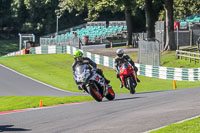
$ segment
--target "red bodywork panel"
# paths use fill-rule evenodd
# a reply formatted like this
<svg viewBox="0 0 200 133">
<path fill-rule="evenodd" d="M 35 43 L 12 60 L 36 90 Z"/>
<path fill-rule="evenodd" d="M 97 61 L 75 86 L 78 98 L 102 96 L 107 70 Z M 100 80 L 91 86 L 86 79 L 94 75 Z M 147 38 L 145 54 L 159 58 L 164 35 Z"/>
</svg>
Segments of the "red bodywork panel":
<svg viewBox="0 0 200 133">
<path fill-rule="evenodd" d="M 120 70 L 120 78 L 124 86 L 125 84 L 124 78 L 128 76 L 132 75 L 135 80 L 136 81 L 137 81 L 136 78 L 135 72 L 133 68 L 130 64 L 126 63 L 125 63 L 121 65 Z"/>
</svg>

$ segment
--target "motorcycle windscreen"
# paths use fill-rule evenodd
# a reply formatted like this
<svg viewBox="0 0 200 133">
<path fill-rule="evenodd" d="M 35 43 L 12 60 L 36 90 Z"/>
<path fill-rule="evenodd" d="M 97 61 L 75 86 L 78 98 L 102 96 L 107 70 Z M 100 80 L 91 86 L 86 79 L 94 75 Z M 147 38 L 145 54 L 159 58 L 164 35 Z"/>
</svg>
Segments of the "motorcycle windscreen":
<svg viewBox="0 0 200 133">
<path fill-rule="evenodd" d="M 128 68 L 129 64 L 127 63 L 123 63 L 121 66 L 121 68 L 126 69 Z"/>
<path fill-rule="evenodd" d="M 88 78 L 90 74 L 90 70 L 88 65 L 86 64 L 85 64 L 78 66 L 75 70 L 75 79 L 77 83 L 85 83 Z"/>
<path fill-rule="evenodd" d="M 84 71 L 84 70 L 89 69 L 89 66 L 86 64 L 82 64 L 84 65 L 81 65 L 75 68 L 75 74 L 78 75 L 82 74 Z"/>
</svg>

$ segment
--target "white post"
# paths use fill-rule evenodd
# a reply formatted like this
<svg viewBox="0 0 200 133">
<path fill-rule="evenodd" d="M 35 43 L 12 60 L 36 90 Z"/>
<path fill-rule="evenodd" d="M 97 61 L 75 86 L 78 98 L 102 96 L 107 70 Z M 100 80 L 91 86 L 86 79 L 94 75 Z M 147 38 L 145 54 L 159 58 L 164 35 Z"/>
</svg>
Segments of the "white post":
<svg viewBox="0 0 200 133">
<path fill-rule="evenodd" d="M 56 16 L 56 35 L 58 35 L 58 19 L 62 16 Z"/>
<path fill-rule="evenodd" d="M 58 16 L 56 16 L 56 20 L 57 18 L 56 23 L 56 35 L 58 35 Z"/>
<path fill-rule="evenodd" d="M 21 56 L 21 40 L 22 38 L 20 33 L 18 34 L 19 36 L 19 50 Z"/>
<path fill-rule="evenodd" d="M 32 34 L 33 40 L 34 43 L 35 41 L 35 36 L 36 35 Z"/>
</svg>

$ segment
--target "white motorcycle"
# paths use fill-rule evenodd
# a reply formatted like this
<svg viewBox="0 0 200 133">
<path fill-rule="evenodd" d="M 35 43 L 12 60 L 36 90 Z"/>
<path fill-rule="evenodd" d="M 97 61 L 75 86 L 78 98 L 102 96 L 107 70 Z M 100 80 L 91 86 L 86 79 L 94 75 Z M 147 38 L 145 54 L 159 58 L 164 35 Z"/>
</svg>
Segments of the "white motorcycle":
<svg viewBox="0 0 200 133">
<path fill-rule="evenodd" d="M 115 98 L 115 94 L 113 90 L 111 85 L 105 83 L 105 79 L 94 70 L 91 70 L 88 64 L 84 64 L 75 68 L 75 72 L 73 76 L 73 77 L 77 84 L 79 88 L 91 95 L 95 100 L 99 102 L 102 101 L 103 97 L 105 97 L 109 100 L 113 100 Z"/>
</svg>

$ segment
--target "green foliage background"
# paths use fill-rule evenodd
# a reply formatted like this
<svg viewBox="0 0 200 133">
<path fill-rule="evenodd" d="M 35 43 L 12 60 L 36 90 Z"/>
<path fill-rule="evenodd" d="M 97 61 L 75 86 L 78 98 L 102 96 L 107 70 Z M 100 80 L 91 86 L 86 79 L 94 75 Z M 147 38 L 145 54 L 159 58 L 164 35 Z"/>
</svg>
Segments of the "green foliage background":
<svg viewBox="0 0 200 133">
<path fill-rule="evenodd" d="M 56 14 L 58 15 L 63 14 L 59 20 L 59 30 L 67 29 L 67 28 L 84 23 L 88 20 L 125 20 L 124 11 L 125 7 L 131 8 L 133 13 L 133 28 L 137 30 L 145 30 L 145 23 L 144 4 L 144 0 L 122 1 L 124 0 L 36 0 L 2 0 L 0 3 L 0 38 L 8 39 L 10 38 L 17 37 L 18 32 L 25 33 L 33 33 L 39 36 L 55 32 L 56 28 Z M 189 0 L 191 1 L 183 0 L 174 0 L 174 6 L 175 18 L 177 19 L 196 14 L 200 13 L 200 1 L 196 0 Z M 163 19 L 163 1 L 154 0 L 154 10 L 156 14 L 155 18 Z"/>
</svg>

